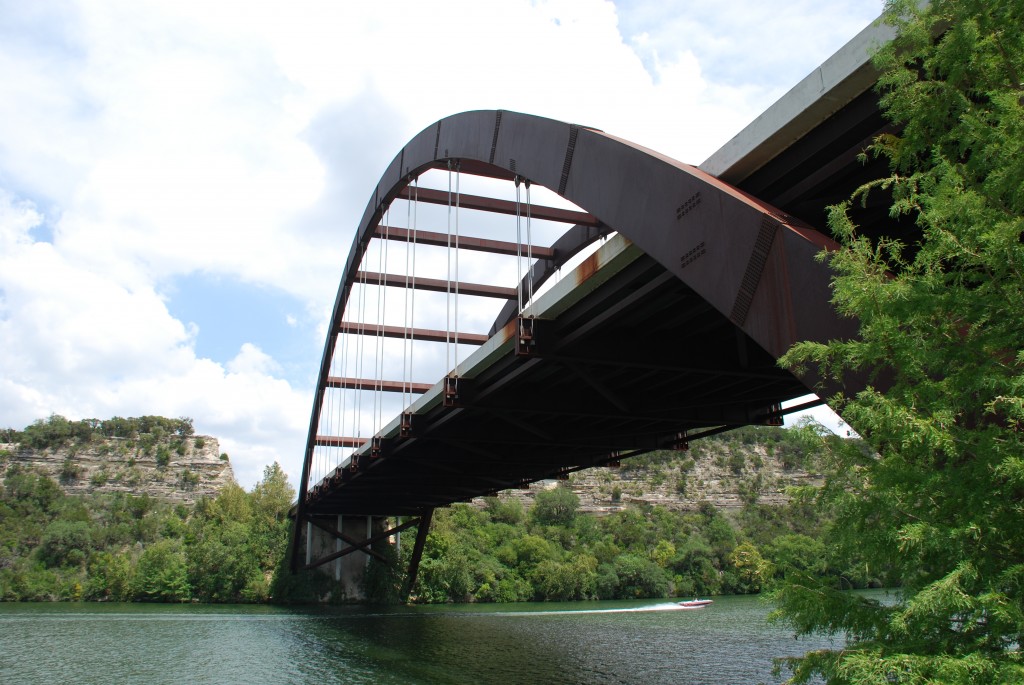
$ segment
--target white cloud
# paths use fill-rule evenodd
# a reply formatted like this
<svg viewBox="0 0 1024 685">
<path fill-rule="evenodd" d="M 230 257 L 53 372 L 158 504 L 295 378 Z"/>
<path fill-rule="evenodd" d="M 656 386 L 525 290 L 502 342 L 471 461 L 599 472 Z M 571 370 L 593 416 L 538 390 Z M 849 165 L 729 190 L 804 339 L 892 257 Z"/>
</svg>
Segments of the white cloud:
<svg viewBox="0 0 1024 685">
<path fill-rule="evenodd" d="M 468 109 L 505 108 L 591 125 L 690 162 L 699 162 L 863 25 L 864 3 L 797 3 L 784 11 L 744 1 L 730 4 L 545 0 L 347 3 L 322 0 L 280 3 L 113 0 L 109 2 L 22 3 L 5 7 L 0 47 L 0 246 L 0 423 L 19 427 L 55 411 L 73 418 L 156 413 L 194 416 L 198 429 L 220 437 L 244 485 L 253 483 L 268 460 L 277 459 L 297 478 L 319 354 L 311 353 L 302 382 L 291 382 L 257 339 L 242 345 L 235 359 L 211 360 L 196 355 L 196 342 L 205 332 L 173 317 L 173 279 L 197 272 L 287 292 L 305 302 L 306 312 L 267 325 L 285 325 L 320 345 L 352 233 L 380 173 L 405 141 L 438 118 Z M 773 79 L 754 69 L 758 64 L 797 75 Z M 466 263 L 467 273 L 476 278 L 485 268 Z"/>
<path fill-rule="evenodd" d="M 280 371 L 280 366 L 268 355 L 251 343 L 244 343 L 241 348 L 239 354 L 227 364 L 227 369 L 233 374 L 263 376 L 270 375 Z"/>
<path fill-rule="evenodd" d="M 295 448 L 295 438 L 302 430 L 309 408 L 308 395 L 276 377 L 278 364 L 255 346 L 247 343 L 226 367 L 194 355 L 194 331 L 172 317 L 153 288 L 128 288 L 102 273 L 84 269 L 68 260 L 51 244 L 31 241 L 30 232 L 42 219 L 30 203 L 13 201 L 7 194 L 0 196 L 0 345 L 0 415 L 6 425 L 21 427 L 53 412 L 75 418 L 154 414 L 195 417 L 198 430 L 223 437 L 243 454 L 235 461 L 236 475 L 243 483 L 253 483 L 263 468 L 253 455 L 271 456 L 292 473 L 298 473 L 301 451 Z"/>
</svg>

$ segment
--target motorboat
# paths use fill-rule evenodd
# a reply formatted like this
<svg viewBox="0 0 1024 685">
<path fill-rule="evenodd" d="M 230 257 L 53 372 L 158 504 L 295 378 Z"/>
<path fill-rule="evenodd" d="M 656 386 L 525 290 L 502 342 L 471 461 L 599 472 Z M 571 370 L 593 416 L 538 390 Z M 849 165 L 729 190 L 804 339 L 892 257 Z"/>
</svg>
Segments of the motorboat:
<svg viewBox="0 0 1024 685">
<path fill-rule="evenodd" d="M 678 606 L 685 609 L 700 609 L 712 604 L 714 600 L 706 599 L 696 599 L 677 602 Z"/>
</svg>

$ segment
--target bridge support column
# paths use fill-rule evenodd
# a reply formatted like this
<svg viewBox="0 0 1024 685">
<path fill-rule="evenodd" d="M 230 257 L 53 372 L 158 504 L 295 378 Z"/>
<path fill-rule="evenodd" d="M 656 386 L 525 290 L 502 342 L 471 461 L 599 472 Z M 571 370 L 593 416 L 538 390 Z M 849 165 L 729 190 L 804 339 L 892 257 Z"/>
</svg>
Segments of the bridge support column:
<svg viewBox="0 0 1024 685">
<path fill-rule="evenodd" d="M 342 575 L 342 557 L 338 557 L 334 562 L 335 580 L 340 582 Z M 335 539 L 335 552 L 340 552 L 343 548 L 343 540 L 339 537 Z M 337 529 L 342 532 L 343 529 L 343 516 L 339 514 L 337 517 Z"/>
<path fill-rule="evenodd" d="M 409 597 L 417 578 L 419 565 L 432 518 L 433 509 L 426 509 L 423 513 L 420 518 L 415 542 L 405 583 L 401 591 L 400 600 L 404 603 L 408 602 Z"/>
<path fill-rule="evenodd" d="M 365 598 L 363 583 L 370 556 L 386 564 L 394 564 L 394 559 L 373 546 L 380 543 L 388 544 L 392 535 L 399 541 L 401 531 L 412 526 L 419 526 L 408 578 L 402 589 L 402 599 L 406 598 L 414 584 L 429 527 L 432 510 L 428 510 L 423 516 L 402 522 L 399 517 L 393 527 L 388 527 L 389 518 L 377 516 L 305 516 L 306 530 L 305 542 L 307 563 L 302 567 L 303 572 L 314 571 L 333 577 L 337 585 L 335 590 L 343 600 L 359 601 Z"/>
<path fill-rule="evenodd" d="M 312 549 L 313 529 L 312 522 L 307 521 L 306 532 L 306 564 L 309 565 L 312 561 Z"/>
<path fill-rule="evenodd" d="M 372 544 L 384 536 L 388 527 L 386 518 L 370 516 L 337 516 L 313 516 L 307 518 L 306 533 L 306 563 L 303 570 L 322 573 L 332 577 L 337 584 L 335 590 L 344 600 L 364 600 L 363 583 L 370 556 L 374 556 L 384 560 L 380 554 L 372 550 Z"/>
</svg>

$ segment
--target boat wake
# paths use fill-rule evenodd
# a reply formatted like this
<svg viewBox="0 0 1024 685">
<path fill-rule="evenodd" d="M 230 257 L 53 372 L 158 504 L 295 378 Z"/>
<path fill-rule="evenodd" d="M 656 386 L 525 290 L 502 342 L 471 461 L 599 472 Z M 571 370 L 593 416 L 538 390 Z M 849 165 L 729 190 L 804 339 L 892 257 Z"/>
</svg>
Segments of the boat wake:
<svg viewBox="0 0 1024 685">
<path fill-rule="evenodd" d="M 627 608 L 601 609 L 585 609 L 533 611 L 519 611 L 497 612 L 491 615 L 506 616 L 541 616 L 583 614 L 600 614 L 633 613 L 667 611 L 674 611 L 684 609 L 675 602 L 667 602 L 648 606 Z"/>
</svg>

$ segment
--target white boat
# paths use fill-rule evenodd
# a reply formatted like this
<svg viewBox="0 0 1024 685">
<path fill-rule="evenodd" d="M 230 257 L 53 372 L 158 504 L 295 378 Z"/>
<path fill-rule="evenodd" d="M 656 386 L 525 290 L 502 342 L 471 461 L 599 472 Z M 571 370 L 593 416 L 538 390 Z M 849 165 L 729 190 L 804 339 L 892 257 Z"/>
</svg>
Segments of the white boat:
<svg viewBox="0 0 1024 685">
<path fill-rule="evenodd" d="M 696 599 L 683 601 L 677 603 L 681 608 L 688 609 L 698 609 L 703 608 L 712 604 L 714 600 L 706 599 Z"/>
</svg>

